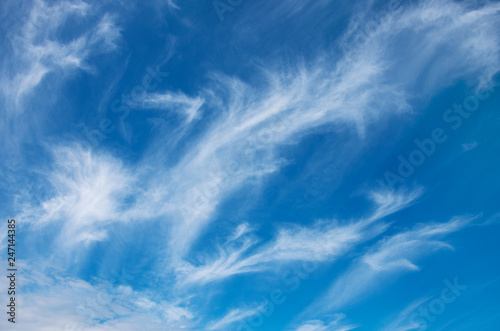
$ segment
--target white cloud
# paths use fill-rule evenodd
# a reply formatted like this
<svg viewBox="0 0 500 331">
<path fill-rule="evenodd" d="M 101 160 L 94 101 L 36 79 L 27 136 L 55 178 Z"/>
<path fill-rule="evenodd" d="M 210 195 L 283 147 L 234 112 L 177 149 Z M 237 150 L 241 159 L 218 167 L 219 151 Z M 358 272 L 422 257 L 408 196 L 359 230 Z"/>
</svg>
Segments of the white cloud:
<svg viewBox="0 0 500 331">
<path fill-rule="evenodd" d="M 191 98 L 180 92 L 175 93 L 169 92 L 163 92 L 165 93 L 147 94 L 140 100 L 141 107 L 144 109 L 160 109 L 171 110 L 182 113 L 186 116 L 186 122 L 189 123 L 194 119 L 201 117 L 198 112 L 204 101 L 201 97 Z"/>
<path fill-rule="evenodd" d="M 466 152 L 473 149 L 477 147 L 478 143 L 474 141 L 474 142 L 463 144 L 462 145 L 463 151 Z"/>
<path fill-rule="evenodd" d="M 104 226 L 110 222 L 127 221 L 124 214 L 125 207 L 124 198 L 133 195 L 134 176 L 122 166 L 121 162 L 114 158 L 109 156 L 94 154 L 80 146 L 62 146 L 54 148 L 52 169 L 45 174 L 48 182 L 51 186 L 52 197 L 42 202 L 40 206 L 24 206 L 24 211 L 20 218 L 31 223 L 34 228 L 39 228 L 50 222 L 60 222 L 62 228 L 61 243 L 70 246 L 80 242 L 87 243 L 102 240 L 107 238 Z"/>
<path fill-rule="evenodd" d="M 370 136 L 370 128 L 384 117 L 410 109 L 408 98 L 415 97 L 409 91 L 415 89 L 426 97 L 453 82 L 478 74 L 484 82 L 499 70 L 498 22 L 499 4 L 490 4 L 476 10 L 469 10 L 461 3 L 428 1 L 419 6 L 412 7 L 381 25 L 380 29 L 359 48 L 340 59 L 329 57 L 284 68 L 262 69 L 266 83 L 251 86 L 237 78 L 218 74 L 212 76 L 212 85 L 201 89 L 198 97 L 190 98 L 181 92 L 150 95 L 150 105 L 165 109 L 179 109 L 186 114 L 186 127 L 201 115 L 204 106 L 215 114 L 198 135 L 189 142 L 186 152 L 175 165 L 167 170 L 162 162 L 171 156 L 161 150 L 132 170 L 124 166 L 116 159 L 75 147 L 56 148 L 52 172 L 44 173 L 54 189 L 38 208 L 28 210 L 22 217 L 40 224 L 62 223 L 66 245 L 106 239 L 106 224 L 131 220 L 161 219 L 173 224 L 166 250 L 173 261 L 181 284 L 204 284 L 242 273 L 266 271 L 279 264 L 291 261 L 327 261 L 385 230 L 384 225 L 376 226 L 374 222 L 403 208 L 416 199 L 420 193 L 412 192 L 406 195 L 381 192 L 372 195 L 379 207 L 367 218 L 341 224 L 320 222 L 311 227 L 297 226 L 281 229 L 272 241 L 260 245 L 253 236 L 249 226 L 241 225 L 218 254 L 200 266 L 181 261 L 195 241 L 212 219 L 220 203 L 233 191 L 247 188 L 292 161 L 281 158 L 280 146 L 298 143 L 305 135 L 327 128 L 332 131 L 342 126 L 356 142 Z M 17 51 L 27 53 L 1 83 L 2 91 L 16 103 L 41 83 L 48 73 L 63 69 L 92 69 L 86 59 L 98 48 L 108 51 L 114 49 L 120 34 L 110 16 L 104 16 L 97 25 L 69 43 L 62 43 L 53 38 L 56 29 L 71 15 L 87 15 L 90 9 L 84 2 L 65 2 L 51 7 L 38 0 L 33 8 L 25 28 L 17 37 Z M 438 238 L 464 227 L 465 222 L 454 220 L 447 223 L 427 225 L 387 238 L 366 254 L 344 275 L 335 282 L 328 296 L 329 308 L 337 308 L 356 300 L 361 290 L 372 290 L 375 283 L 387 275 L 418 268 L 415 260 L 434 250 L 452 247 Z M 90 286 L 79 281 L 66 288 L 55 288 L 52 292 L 29 297 L 33 304 L 23 312 L 33 319 L 27 329 L 35 329 L 40 325 L 53 330 L 64 326 L 49 324 L 52 319 L 59 323 L 80 321 L 79 317 L 67 311 L 74 289 Z M 104 310 L 105 324 L 91 326 L 94 330 L 161 328 L 154 324 L 144 324 L 151 315 L 141 315 L 124 303 Z M 189 320 L 196 316 L 190 309 L 174 304 L 164 304 L 163 318 Z M 234 310 L 213 325 L 228 325 L 249 311 Z M 140 296 L 137 300 L 138 309 L 150 309 L 161 306 L 158 302 Z M 303 328 L 327 328 L 330 324 L 315 319 L 304 324 Z M 127 313 L 125 318 L 114 318 L 118 311 Z M 128 193 L 132 196 L 133 203 L 125 203 Z M 49 297 L 48 305 L 42 305 L 43 299 Z M 130 289 L 122 288 L 124 293 L 130 293 Z M 45 306 L 49 307 L 53 313 L 45 311 Z"/>
<path fill-rule="evenodd" d="M 345 319 L 345 315 L 341 314 L 336 314 L 338 315 L 334 315 L 334 320 L 330 322 L 326 322 L 321 320 L 311 320 L 304 323 L 294 330 L 297 331 L 328 331 L 332 330 L 339 331 L 346 331 L 353 330 L 357 328 L 357 326 L 347 324 L 341 320 Z"/>
<path fill-rule="evenodd" d="M 150 186 L 153 200 L 163 208 L 147 207 L 157 215 L 166 214 L 175 224 L 171 246 L 176 252 L 171 256 L 183 256 L 211 220 L 221 201 L 234 190 L 241 189 L 251 182 L 256 182 L 280 169 L 291 160 L 280 158 L 280 146 L 297 143 L 303 136 L 328 127 L 333 130 L 339 126 L 354 133 L 353 141 L 367 136 L 367 129 L 386 116 L 411 109 L 407 101 L 413 97 L 430 97 L 437 91 L 460 79 L 468 79 L 479 76 L 484 82 L 500 69 L 497 20 L 500 9 L 498 4 L 490 4 L 475 10 L 453 2 L 427 1 L 418 6 L 410 6 L 381 24 L 378 30 L 359 47 L 349 52 L 339 59 L 327 56 L 317 61 L 280 68 L 263 69 L 264 83 L 251 86 L 237 78 L 216 74 L 212 75 L 212 86 L 201 89 L 199 96 L 204 102 L 203 106 L 215 113 L 215 117 L 206 122 L 206 130 L 190 143 L 190 148 L 175 167 L 160 174 Z M 353 150 L 349 152 L 355 154 L 361 150 Z M 200 114 L 199 110 L 188 114 Z M 167 94 L 169 101 L 173 97 Z"/>
<path fill-rule="evenodd" d="M 322 262 L 330 260 L 347 252 L 355 246 L 383 232 L 386 228 L 385 224 L 370 226 L 374 222 L 411 204 L 419 195 L 419 190 L 407 194 L 390 192 L 372 194 L 377 205 L 371 216 L 364 219 L 342 223 L 335 221 L 323 221 L 309 227 L 301 226 L 295 226 L 289 229 L 280 229 L 275 239 L 257 247 L 258 240 L 240 235 L 247 229 L 244 224 L 237 229 L 238 238 L 242 237 L 237 245 L 233 242 L 235 237 L 218 250 L 219 256 L 206 258 L 209 262 L 197 267 L 187 262 L 181 263 L 178 267 L 178 272 L 183 283 L 203 284 L 244 273 L 268 271 L 277 268 L 280 264 L 296 261 L 309 261 Z"/>
<path fill-rule="evenodd" d="M 421 306 L 431 298 L 422 298 L 418 299 L 411 303 L 400 312 L 397 317 L 381 330 L 386 331 L 400 331 L 417 330 L 422 329 L 422 325 L 418 323 L 414 323 L 410 322 L 410 316 L 417 308 Z"/>
<path fill-rule="evenodd" d="M 48 131 L 47 125 L 60 115 L 58 111 L 67 112 L 67 109 L 60 109 L 52 104 L 62 99 L 57 93 L 63 82 L 68 80 L 71 75 L 83 71 L 95 73 L 91 57 L 98 54 L 108 53 L 116 49 L 121 33 L 115 22 L 115 17 L 108 14 L 97 15 L 94 6 L 79 0 L 50 1 L 34 0 L 10 6 L 15 7 L 9 14 L 11 22 L 4 38 L 0 68 L 2 74 L 0 78 L 0 104 L 3 110 L 0 114 L 0 138 L 6 142 L 3 150 L 10 158 L 21 159 L 24 144 L 38 144 L 40 139 L 47 138 L 40 133 Z M 70 38 L 60 31 L 66 31 L 76 34 Z M 78 26 L 80 22 L 85 22 L 85 26 Z M 52 107 L 44 107 L 48 102 Z"/>
<path fill-rule="evenodd" d="M 230 311 L 224 316 L 221 319 L 211 323 L 208 327 L 208 330 L 227 330 L 227 327 L 235 323 L 260 313 L 264 307 L 260 307 L 243 309 L 234 309 Z"/>
<path fill-rule="evenodd" d="M 174 9 L 180 9 L 180 7 L 172 0 L 166 0 L 166 2 L 168 5 L 169 6 Z"/>
<path fill-rule="evenodd" d="M 326 294 L 314 302 L 300 317 L 307 318 L 311 316 L 321 316 L 322 314 L 335 312 L 361 300 L 378 288 L 382 287 L 388 279 L 402 272 L 420 270 L 414 261 L 442 249 L 452 249 L 451 245 L 441 240 L 444 236 L 462 229 L 471 222 L 472 218 L 457 217 L 443 223 L 420 224 L 410 230 L 396 234 L 381 240 L 360 258 L 352 264 L 350 268 L 335 280 Z"/>
<path fill-rule="evenodd" d="M 163 201 L 164 212 L 176 215 L 177 224 L 172 245 L 182 255 L 210 220 L 219 203 L 230 192 L 250 182 L 275 172 L 288 162 L 279 157 L 278 149 L 280 145 L 294 143 L 316 127 L 329 123 L 345 123 L 363 134 L 367 124 L 375 117 L 381 115 L 376 112 L 367 112 L 367 103 L 379 106 L 374 108 L 387 110 L 394 108 L 399 109 L 401 98 L 387 90 L 390 95 L 378 96 L 372 80 L 379 73 L 362 65 L 357 73 L 349 72 L 349 66 L 336 68 L 333 72 L 317 68 L 311 69 L 301 68 L 287 76 L 276 73 L 267 73 L 270 85 L 261 90 L 254 90 L 242 82 L 235 79 L 217 76 L 216 81 L 223 87 L 220 93 L 228 97 L 214 97 L 220 92 L 212 92 L 205 98 L 208 103 L 207 107 L 220 107 L 220 115 L 200 138 L 197 144 L 187 152 L 178 165 L 163 175 L 161 180 L 166 186 L 153 185 L 156 201 Z M 398 104 L 391 108 L 393 101 Z"/>
<path fill-rule="evenodd" d="M 308 65 L 299 64 L 285 68 L 262 69 L 266 82 L 253 87 L 236 78 L 217 74 L 212 75 L 212 86 L 201 88 L 197 98 L 190 98 L 180 92 L 148 95 L 150 106 L 181 109 L 187 116 L 185 126 L 189 126 L 205 106 L 216 114 L 204 126 L 205 130 L 192 140 L 177 164 L 166 170 L 161 162 L 171 156 L 162 149 L 146 160 L 139 171 L 142 183 L 141 193 L 136 196 L 135 208 L 128 212 L 126 218 L 167 218 L 173 225 L 170 243 L 172 260 L 178 260 L 188 252 L 192 244 L 212 219 L 220 203 L 233 191 L 244 188 L 277 171 L 290 161 L 280 157 L 280 146 L 297 143 L 303 136 L 327 126 L 350 128 L 356 140 L 366 137 L 368 128 L 385 116 L 410 109 L 408 104 L 409 92 L 415 85 L 413 70 L 419 72 L 430 63 L 451 62 L 456 66 L 443 66 L 427 73 L 425 89 L 430 93 L 451 82 L 441 81 L 442 77 L 467 78 L 469 73 L 481 73 L 481 77 L 488 77 L 500 67 L 492 54 L 499 54 L 497 40 L 498 30 L 494 29 L 500 6 L 491 4 L 472 12 L 458 3 L 429 1 L 418 7 L 411 7 L 382 24 L 379 30 L 359 48 L 340 59 L 325 57 Z M 399 44 L 397 55 L 393 45 L 409 34 L 415 34 L 419 44 L 405 43 Z M 114 41 L 118 35 L 106 22 L 97 29 Z M 83 57 L 75 57 L 78 61 L 72 62 L 74 51 L 63 52 L 63 57 L 71 63 L 77 63 Z M 442 55 L 437 51 L 443 48 L 443 43 L 453 48 L 453 52 Z M 41 66 L 36 77 L 42 77 L 45 66 Z M 404 56 L 405 52 L 423 55 L 418 57 Z M 103 37 L 97 37 L 109 46 L 112 42 Z M 83 37 L 74 42 L 85 43 Z M 162 138 L 155 143 L 161 147 Z M 355 155 L 362 150 L 349 151 Z M 84 46 L 74 46 L 75 51 Z M 103 238 L 97 233 L 93 238 Z"/>
<path fill-rule="evenodd" d="M 33 269 L 23 265 L 23 271 L 20 275 L 18 281 L 25 289 L 22 294 L 17 296 L 16 300 L 20 314 L 16 321 L 16 329 L 23 331 L 39 330 L 72 331 L 81 331 L 85 330 L 98 331 L 124 330 L 133 331 L 141 329 L 154 330 L 182 330 L 191 329 L 193 314 L 188 308 L 180 304 L 162 301 L 151 301 L 145 293 L 137 292 L 126 286 L 112 286 L 108 284 L 93 285 L 80 279 L 42 275 L 42 281 L 38 281 L 39 273 L 31 275 Z M 5 302 L 6 294 L 2 293 L 0 297 Z M 31 280 L 29 284 L 25 281 L 26 277 Z M 32 282 L 36 285 L 35 291 Z"/>
<path fill-rule="evenodd" d="M 103 15 L 97 24 L 91 26 L 79 36 L 67 42 L 61 42 L 57 32 L 62 26 L 76 17 L 82 17 L 93 16 L 92 6 L 82 1 L 62 1 L 51 5 L 42 0 L 34 0 L 29 11 L 27 20 L 22 19 L 18 21 L 24 23 L 22 27 L 14 26 L 9 35 L 12 41 L 12 51 L 7 53 L 8 59 L 8 66 L 2 66 L 3 75 L 0 84 L 1 89 L 7 101 L 6 106 L 8 112 L 23 112 L 23 100 L 42 80 L 47 74 L 59 70 L 65 71 L 75 69 L 91 70 L 91 66 L 86 61 L 90 54 L 113 51 L 117 42 L 121 37 L 120 29 L 115 25 L 114 20 L 110 15 Z"/>
<path fill-rule="evenodd" d="M 432 94 L 437 90 L 451 84 L 458 79 L 466 79 L 476 84 L 479 76 L 479 84 L 484 87 L 500 69 L 500 60 L 498 56 L 500 50 L 498 17 L 500 13 L 500 4 L 490 3 L 483 6 L 472 7 L 464 3 L 448 1 L 427 0 L 414 5 L 404 1 L 397 12 L 378 22 L 369 34 L 356 26 L 356 20 L 340 41 L 350 50 L 349 55 L 354 57 L 354 61 L 369 54 L 389 60 L 387 69 L 393 74 L 392 78 L 398 81 L 402 89 L 410 88 L 425 95 Z"/>
</svg>

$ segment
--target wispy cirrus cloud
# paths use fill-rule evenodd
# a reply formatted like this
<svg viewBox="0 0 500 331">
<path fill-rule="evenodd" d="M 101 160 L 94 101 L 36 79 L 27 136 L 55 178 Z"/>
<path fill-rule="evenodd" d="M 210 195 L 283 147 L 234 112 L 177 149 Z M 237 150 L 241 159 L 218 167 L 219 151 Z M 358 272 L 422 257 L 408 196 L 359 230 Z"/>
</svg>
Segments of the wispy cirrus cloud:
<svg viewBox="0 0 500 331">
<path fill-rule="evenodd" d="M 182 283 L 202 285 L 211 282 L 224 279 L 238 274 L 267 271 L 275 269 L 280 265 L 296 261 L 309 261 L 322 262 L 329 261 L 346 253 L 357 245 L 372 238 L 386 230 L 387 224 L 372 224 L 390 214 L 406 208 L 419 197 L 421 189 L 407 193 L 399 192 L 372 193 L 371 196 L 375 199 L 376 207 L 371 215 L 359 220 L 345 222 L 333 221 L 321 221 L 312 226 L 294 226 L 288 229 L 280 229 L 274 240 L 267 243 L 260 245 L 258 240 L 249 236 L 243 236 L 246 229 L 245 225 L 239 227 L 231 240 L 218 249 L 219 255 L 215 257 L 207 257 L 208 263 L 196 266 L 186 262 L 179 264 L 178 271 Z M 236 244 L 233 240 L 240 239 Z"/>
<path fill-rule="evenodd" d="M 420 298 L 411 303 L 400 312 L 397 317 L 381 330 L 388 331 L 392 330 L 396 331 L 400 331 L 417 330 L 422 329 L 420 323 L 414 323 L 410 320 L 410 316 L 417 308 L 421 306 L 431 298 L 429 297 L 423 297 L 425 298 Z"/>
<path fill-rule="evenodd" d="M 94 284 L 77 278 L 49 275 L 41 273 L 31 266 L 22 264 L 23 272 L 20 278 L 25 287 L 22 299 L 23 321 L 15 325 L 20 331 L 39 330 L 78 331 L 85 330 L 100 331 L 123 330 L 135 330 L 143 328 L 150 330 L 184 330 L 189 329 L 193 326 L 194 314 L 185 304 L 155 299 L 149 293 L 137 291 L 128 286 L 112 285 L 105 282 Z"/>
<path fill-rule="evenodd" d="M 428 0 L 415 3 L 402 2 L 396 14 L 381 18 L 373 29 L 359 41 L 351 40 L 359 32 L 357 28 L 358 20 L 353 20 L 350 27 L 340 40 L 340 44 L 355 44 L 348 53 L 357 61 L 356 57 L 365 57 L 368 53 L 391 61 L 387 68 L 400 83 L 400 88 L 411 90 L 424 96 L 452 83 L 457 79 L 467 79 L 484 87 L 500 69 L 499 49 L 498 19 L 500 7 L 497 3 L 475 6 L 449 1 Z M 418 57 L 409 56 L 418 52 Z M 394 52 L 401 52 L 398 57 Z"/>
<path fill-rule="evenodd" d="M 197 97 L 192 98 L 182 93 L 165 92 L 163 93 L 149 94 L 145 95 L 139 101 L 142 109 L 150 109 L 169 110 L 180 113 L 185 115 L 187 124 L 188 123 L 201 116 L 198 112 L 202 106 L 204 102 L 203 98 Z"/>
<path fill-rule="evenodd" d="M 443 60 L 455 62 L 457 66 L 452 68 L 448 66 L 427 73 L 425 80 L 435 81 L 434 90 L 449 84 L 439 77 L 467 78 L 469 73 L 480 73 L 480 77 L 488 77 L 500 67 L 492 54 L 499 54 L 496 40 L 498 31 L 491 28 L 499 11 L 498 6 L 493 4 L 471 11 L 459 4 L 430 1 L 420 6 L 412 6 L 384 23 L 377 32 L 359 48 L 339 59 L 327 57 L 306 65 L 301 63 L 283 68 L 262 69 L 263 82 L 252 86 L 235 77 L 213 73 L 210 86 L 201 87 L 197 98 L 189 98 L 181 92 L 149 95 L 146 100 L 157 109 L 179 108 L 187 114 L 185 126 L 190 126 L 204 108 L 216 113 L 183 151 L 177 162 L 167 169 L 160 165 L 171 156 L 161 147 L 139 165 L 141 176 L 141 194 L 137 195 L 134 204 L 136 208 L 129 212 L 129 218 L 167 218 L 173 225 L 170 243 L 173 259 L 180 259 L 189 249 L 213 218 L 218 206 L 231 192 L 245 188 L 276 172 L 290 162 L 280 155 L 280 148 L 285 145 L 293 145 L 306 135 L 325 129 L 334 130 L 340 126 L 352 132 L 351 140 L 363 140 L 368 128 L 382 118 L 398 112 L 409 110 L 410 87 L 414 87 L 407 77 L 413 77 L 410 70 Z M 403 64 L 392 45 L 409 33 L 417 35 L 429 51 L 422 56 L 406 58 Z M 445 57 L 436 51 L 442 48 L 442 43 L 456 43 L 455 51 Z M 411 44 L 401 44 L 403 52 L 413 53 L 420 46 Z M 472 53 L 465 45 L 475 45 L 477 38 L 487 39 L 479 49 L 472 46 Z M 362 143 L 360 149 L 348 151 L 352 157 L 362 151 Z M 153 145 L 161 146 L 163 139 L 159 136 Z M 446 24 L 453 17 L 453 25 Z M 446 70 L 455 72 L 451 76 Z"/>
<path fill-rule="evenodd" d="M 367 129 L 385 117 L 412 109 L 408 101 L 414 97 L 426 97 L 460 79 L 472 80 L 479 76 L 481 81 L 487 81 L 500 69 L 498 40 L 498 31 L 491 27 L 496 26 L 500 8 L 496 3 L 474 9 L 452 2 L 427 1 L 419 5 L 411 5 L 381 24 L 376 32 L 360 46 L 339 58 L 325 55 L 322 59 L 304 64 L 299 61 L 284 68 L 268 66 L 262 70 L 263 82 L 252 86 L 236 77 L 213 73 L 211 86 L 200 88 L 199 98 L 205 101 L 202 108 L 215 114 L 176 165 L 158 176 L 165 185 L 152 184 L 156 199 L 163 202 L 162 213 L 169 214 L 176 225 L 171 246 L 181 256 L 186 253 L 205 227 L 210 223 L 218 206 L 229 193 L 276 172 L 289 162 L 280 156 L 280 147 L 297 143 L 305 135 L 325 129 L 334 130 L 341 125 L 344 131 L 351 131 L 353 140 L 361 140 L 367 135 Z M 362 150 L 361 146 L 358 150 L 350 150 L 346 157 L 353 157 Z M 172 98 L 168 93 L 165 108 L 170 106 Z M 418 57 L 400 55 L 417 53 Z M 414 43 L 406 42 L 410 36 Z M 416 79 L 416 72 L 420 72 L 420 78 Z M 158 159 L 165 158 L 159 153 Z M 191 120 L 185 125 L 193 125 Z"/>
<path fill-rule="evenodd" d="M 351 325 L 344 321 L 346 315 L 340 314 L 333 314 L 333 321 L 328 321 L 327 322 L 320 320 L 310 320 L 296 328 L 295 331 L 327 331 L 331 330 L 340 331 L 347 331 L 356 329 L 358 327 L 355 325 Z M 331 320 L 332 318 L 328 318 Z"/>
<path fill-rule="evenodd" d="M 227 330 L 229 326 L 233 325 L 238 322 L 253 316 L 259 313 L 265 307 L 261 307 L 249 308 L 243 309 L 245 308 L 240 308 L 234 309 L 230 311 L 220 319 L 214 322 L 209 323 L 207 326 L 208 330 Z"/>
<path fill-rule="evenodd" d="M 0 79 L 0 104 L 3 110 L 0 114 L 0 133 L 2 140 L 7 141 L 3 150 L 13 158 L 20 159 L 19 152 L 24 144 L 34 143 L 41 138 L 41 133 L 53 124 L 50 120 L 58 111 L 54 104 L 65 97 L 56 92 L 62 88 L 62 83 L 79 72 L 96 73 L 93 56 L 111 53 L 116 50 L 121 39 L 121 31 L 116 22 L 116 16 L 108 13 L 98 13 L 95 4 L 77 0 L 66 0 L 58 2 L 38 0 L 18 2 L 8 0 L 4 6 L 13 8 L 8 19 L 0 27 L 5 37 L 1 40 L 2 54 L 0 65 L 2 72 Z M 53 103 L 51 107 L 44 107 L 43 102 Z M 72 111 L 65 109 L 65 116 Z"/>
<path fill-rule="evenodd" d="M 447 222 L 441 223 L 419 224 L 410 230 L 401 232 L 383 239 L 378 242 L 356 261 L 352 265 L 352 266 L 335 280 L 325 295 L 318 299 L 302 313 L 300 318 L 308 318 L 308 316 L 319 316 L 337 311 L 362 300 L 370 293 L 384 285 L 387 280 L 404 272 L 420 270 L 415 261 L 441 249 L 454 249 L 451 245 L 442 240 L 445 236 L 462 229 L 468 225 L 474 218 L 456 217 Z"/>
<path fill-rule="evenodd" d="M 6 106 L 8 111 L 23 111 L 22 98 L 30 93 L 42 80 L 47 74 L 60 70 L 61 73 L 73 69 L 93 70 L 91 66 L 86 61 L 91 54 L 106 53 L 115 49 L 121 36 L 120 30 L 116 25 L 112 16 L 104 13 L 97 21 L 81 34 L 69 41 L 62 41 L 60 37 L 60 28 L 70 20 L 96 15 L 91 5 L 82 1 L 64 1 L 53 4 L 49 4 L 41 0 L 34 0 L 27 14 L 27 20 L 19 20 L 23 25 L 11 30 L 10 37 L 11 44 L 9 48 L 8 57 L 2 68 L 5 74 L 0 82 L 2 93 L 7 101 Z"/>
<path fill-rule="evenodd" d="M 430 97 L 444 87 L 463 79 L 470 81 L 477 75 L 481 84 L 499 70 L 498 24 L 499 5 L 491 4 L 476 8 L 449 1 L 426 1 L 409 7 L 380 25 L 377 31 L 358 48 L 340 58 L 323 54 L 306 64 L 294 58 L 291 65 L 259 67 L 261 77 L 252 82 L 224 74 L 211 74 L 209 85 L 200 86 L 195 98 L 180 91 L 146 95 L 146 108 L 179 111 L 187 118 L 179 124 L 179 132 L 186 133 L 188 128 L 197 127 L 197 133 L 184 141 L 170 137 L 154 137 L 148 155 L 133 165 L 124 165 L 118 157 L 106 155 L 105 151 L 90 151 L 76 145 L 46 148 L 53 154 L 49 171 L 41 171 L 49 186 L 39 205 L 28 205 L 22 218 L 40 226 L 63 225 L 49 238 L 87 254 L 91 242 L 113 240 L 107 226 L 116 222 L 126 227 L 128 221 L 160 220 L 170 226 L 160 244 L 156 260 L 170 259 L 170 264 L 158 263 L 162 272 L 170 273 L 177 280 L 172 291 L 179 290 L 190 293 L 188 285 L 204 285 L 242 274 L 273 271 L 275 266 L 296 261 L 330 261 L 342 255 L 355 252 L 357 245 L 386 231 L 386 225 L 376 222 L 416 201 L 422 192 L 398 193 L 381 191 L 371 194 L 378 207 L 364 218 L 341 222 L 318 222 L 311 226 L 298 225 L 282 226 L 268 242 L 255 237 L 251 224 L 242 224 L 213 255 L 208 254 L 204 263 L 193 263 L 189 256 L 195 243 L 213 221 L 222 203 L 234 192 L 253 189 L 294 160 L 284 158 L 283 146 L 293 146 L 310 134 L 329 130 L 356 142 L 356 147 L 342 155 L 353 159 L 365 149 L 363 142 L 372 137 L 373 127 L 392 115 L 411 110 L 411 98 L 420 96 Z M 1 82 L 5 98 L 14 105 L 22 105 L 24 99 L 50 74 L 78 69 L 91 71 L 90 54 L 101 50 L 108 52 L 116 48 L 120 33 L 112 16 L 105 15 L 81 35 L 69 42 L 63 42 L 53 37 L 60 26 L 73 15 L 84 18 L 93 13 L 88 4 L 81 2 L 64 2 L 58 6 L 38 1 L 29 19 L 43 27 L 20 29 L 16 51 L 26 51 L 30 58 L 18 57 L 25 66 L 6 75 L 15 88 Z M 381 240 L 332 285 L 329 295 L 334 296 L 325 307 L 337 309 L 356 301 L 361 290 L 372 291 L 376 282 L 401 272 L 419 269 L 416 260 L 436 250 L 452 247 L 441 238 L 464 227 L 467 221 L 453 220 L 447 223 L 422 226 Z M 146 326 L 153 330 L 165 327 L 146 323 L 147 319 L 175 321 L 174 325 L 193 327 L 187 322 L 204 313 L 173 303 L 161 303 L 150 298 L 116 294 L 122 301 L 118 308 L 104 311 L 105 323 L 92 326 L 95 330 L 132 329 Z M 37 316 L 43 316 L 42 324 L 47 325 L 57 317 L 43 311 L 42 299 L 48 300 L 56 312 L 66 312 L 73 286 L 77 289 L 91 286 L 77 281 L 66 287 L 31 298 L 36 305 L 25 311 L 35 321 Z M 208 327 L 223 328 L 251 315 L 257 311 L 240 308 L 231 311 Z M 308 317 L 301 330 L 322 330 L 342 326 L 316 316 Z M 155 148 L 172 141 L 184 144 L 176 156 L 165 151 L 173 148 Z M 145 314 L 137 307 L 158 307 L 164 314 Z M 79 317 L 69 314 L 65 320 L 79 321 Z M 123 286 L 124 294 L 131 294 L 131 289 Z M 334 154 L 346 147 L 340 143 Z M 346 159 L 338 157 L 335 162 L 345 163 Z M 202 125 L 197 120 L 207 115 Z M 34 321 L 29 327 L 37 328 Z"/>
<path fill-rule="evenodd" d="M 35 228 L 41 228 L 51 222 L 57 222 L 61 225 L 62 237 L 67 239 L 59 241 L 67 247 L 83 242 L 87 244 L 94 241 L 100 241 L 107 238 L 105 226 L 111 222 L 127 221 L 124 212 L 124 199 L 132 195 L 133 185 L 135 178 L 133 174 L 123 166 L 119 160 L 108 155 L 97 155 L 89 150 L 77 145 L 72 146 L 57 146 L 52 152 L 53 162 L 51 170 L 45 170 L 45 177 L 47 185 L 47 199 L 43 200 L 39 205 L 37 201 L 25 202 L 20 218 L 29 223 Z"/>
</svg>

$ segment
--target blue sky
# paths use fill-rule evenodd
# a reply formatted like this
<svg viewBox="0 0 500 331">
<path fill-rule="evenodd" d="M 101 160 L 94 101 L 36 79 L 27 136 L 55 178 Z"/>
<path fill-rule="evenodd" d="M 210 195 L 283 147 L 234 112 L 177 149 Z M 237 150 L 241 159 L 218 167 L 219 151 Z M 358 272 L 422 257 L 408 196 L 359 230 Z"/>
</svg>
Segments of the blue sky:
<svg viewBox="0 0 500 331">
<path fill-rule="evenodd" d="M 403 0 L 385 1 L 258 1 L 236 0 L 205 1 L 147 0 L 142 2 L 112 1 L 6 1 L 0 3 L 0 61 L 1 209 L 3 217 L 17 220 L 18 302 L 16 325 L 0 320 L 1 330 L 284 330 L 307 331 L 344 330 L 500 330 L 499 234 L 500 158 L 500 3 L 496 1 Z M 7 230 L 0 232 L 0 251 L 7 251 Z M 0 300 L 7 303 L 7 292 L 1 289 Z M 0 263 L 7 266 L 7 254 L 1 254 Z"/>
</svg>

